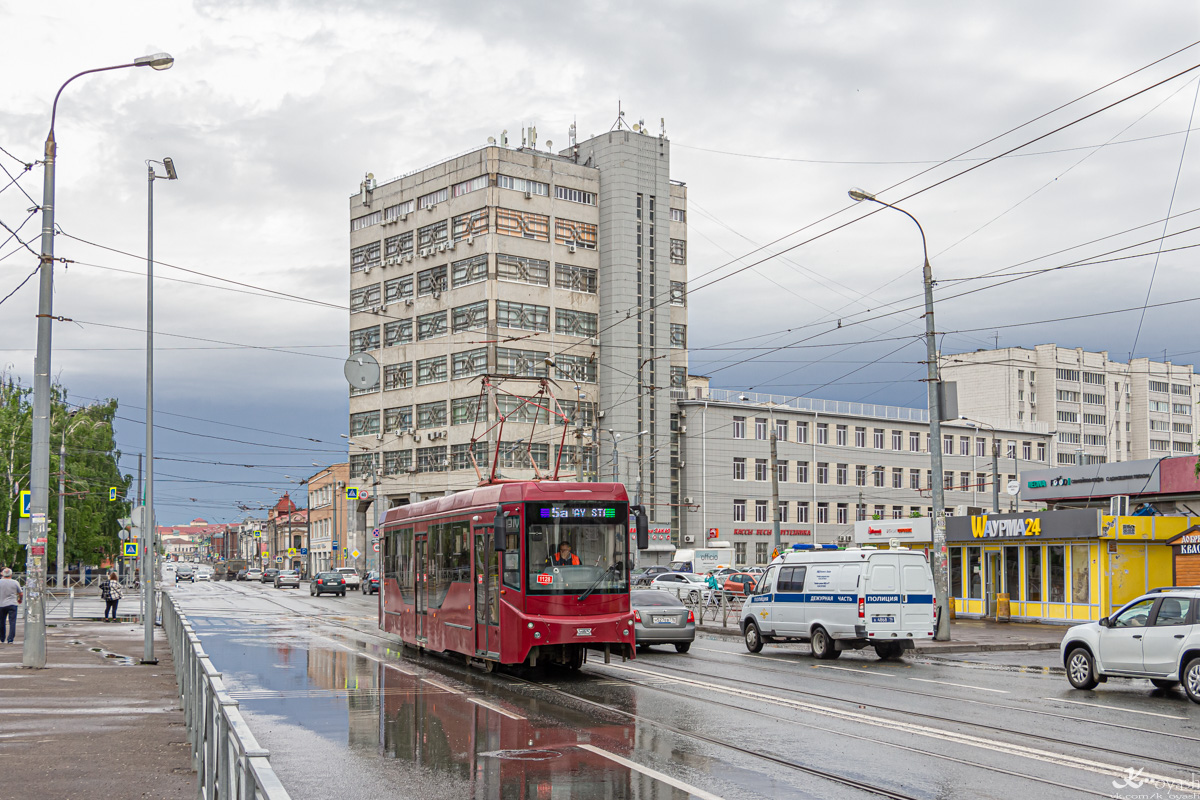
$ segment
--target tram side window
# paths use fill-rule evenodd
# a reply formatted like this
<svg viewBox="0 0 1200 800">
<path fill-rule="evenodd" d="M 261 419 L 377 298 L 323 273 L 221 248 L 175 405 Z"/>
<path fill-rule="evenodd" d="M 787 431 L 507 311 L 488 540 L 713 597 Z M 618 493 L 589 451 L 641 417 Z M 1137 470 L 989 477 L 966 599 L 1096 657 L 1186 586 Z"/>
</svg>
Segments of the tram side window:
<svg viewBox="0 0 1200 800">
<path fill-rule="evenodd" d="M 503 555 L 503 581 L 504 585 L 519 592 L 521 588 L 520 579 L 520 537 L 518 533 L 508 533 L 506 537 L 506 549 Z"/>
<path fill-rule="evenodd" d="M 434 524 L 429 526 L 430 568 L 428 572 L 428 607 L 433 608 L 440 608 L 449 592 L 452 582 L 469 583 L 470 579 L 471 565 L 467 522 L 459 522 Z"/>
<path fill-rule="evenodd" d="M 386 543 L 387 553 L 386 569 L 391 572 L 386 577 L 394 578 L 398 584 L 402 601 L 411 604 L 414 599 L 415 566 L 413 562 L 413 528 L 406 528 L 398 531 L 390 532 Z"/>
</svg>

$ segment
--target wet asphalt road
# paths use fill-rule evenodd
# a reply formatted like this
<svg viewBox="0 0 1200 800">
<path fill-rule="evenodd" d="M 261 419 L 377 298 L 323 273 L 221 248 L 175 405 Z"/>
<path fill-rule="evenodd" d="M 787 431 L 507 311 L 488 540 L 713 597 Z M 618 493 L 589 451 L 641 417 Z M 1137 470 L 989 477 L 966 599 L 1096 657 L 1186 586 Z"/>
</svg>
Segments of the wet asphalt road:
<svg viewBox="0 0 1200 800">
<path fill-rule="evenodd" d="M 246 583 L 201 583 L 172 589 L 281 778 L 294 798 L 363 797 L 464 798 L 821 798 L 880 797 L 920 798 L 1197 797 L 1169 787 L 1200 778 L 1200 708 L 1178 691 L 1156 691 L 1145 681 L 1111 681 L 1092 693 L 1073 690 L 1062 675 L 1055 653 L 985 653 L 880 662 L 873 654 L 847 653 L 835 662 L 815 662 L 801 645 L 769 645 L 758 656 L 748 653 L 738 638 L 702 637 L 687 655 L 659 647 L 626 664 L 591 661 L 577 674 L 564 671 L 530 675 L 482 674 L 455 658 L 420 654 L 372 632 L 377 599 L 354 594 L 340 598 Z"/>
</svg>

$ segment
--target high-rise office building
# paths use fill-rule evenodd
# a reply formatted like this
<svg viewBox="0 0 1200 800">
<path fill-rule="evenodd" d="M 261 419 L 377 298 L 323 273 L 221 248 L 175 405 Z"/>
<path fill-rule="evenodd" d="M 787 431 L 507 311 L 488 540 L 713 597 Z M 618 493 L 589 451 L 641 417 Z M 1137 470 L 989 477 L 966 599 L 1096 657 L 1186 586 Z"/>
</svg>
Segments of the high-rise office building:
<svg viewBox="0 0 1200 800">
<path fill-rule="evenodd" d="M 380 385 L 350 391 L 350 481 L 375 498 L 379 518 L 387 507 L 475 486 L 480 474 L 522 479 L 558 473 L 584 480 L 621 480 L 648 507 L 652 528 L 668 529 L 671 518 L 671 386 L 683 387 L 687 368 L 686 260 L 686 188 L 670 178 L 670 149 L 667 137 L 622 128 L 579 142 L 557 152 L 537 149 L 533 133 L 513 149 L 502 141 L 383 183 L 368 176 L 350 200 L 350 352 L 370 352 L 381 363 Z M 671 549 L 670 538 L 661 535 L 651 549 Z"/>
</svg>

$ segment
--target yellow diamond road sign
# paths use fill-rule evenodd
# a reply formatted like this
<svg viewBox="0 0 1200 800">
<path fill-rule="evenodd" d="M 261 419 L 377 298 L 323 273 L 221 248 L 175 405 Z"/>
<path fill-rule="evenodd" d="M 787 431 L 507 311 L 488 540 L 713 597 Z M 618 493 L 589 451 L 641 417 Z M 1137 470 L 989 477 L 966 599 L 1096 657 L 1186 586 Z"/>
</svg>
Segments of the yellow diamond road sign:
<svg viewBox="0 0 1200 800">
<path fill-rule="evenodd" d="M 295 555 L 297 551 L 296 550 L 295 548 L 288 548 L 287 552 L 289 556 L 290 555 Z"/>
</svg>

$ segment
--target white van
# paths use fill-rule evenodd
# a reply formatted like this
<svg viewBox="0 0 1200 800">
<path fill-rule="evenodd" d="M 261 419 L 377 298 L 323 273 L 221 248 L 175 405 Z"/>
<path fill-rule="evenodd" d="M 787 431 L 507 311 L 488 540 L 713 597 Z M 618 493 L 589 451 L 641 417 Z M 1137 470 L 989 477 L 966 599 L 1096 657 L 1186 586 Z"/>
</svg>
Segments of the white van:
<svg viewBox="0 0 1200 800">
<path fill-rule="evenodd" d="M 916 639 L 932 640 L 935 632 L 936 599 L 930 566 L 923 553 L 901 549 L 879 550 L 872 548 L 837 550 L 809 549 L 790 550 L 774 560 L 744 603 L 741 627 L 748 651 L 758 653 L 766 642 L 809 641 L 815 658 L 836 659 L 843 650 L 873 646 L 880 658 L 892 658 L 913 647 Z"/>
</svg>

